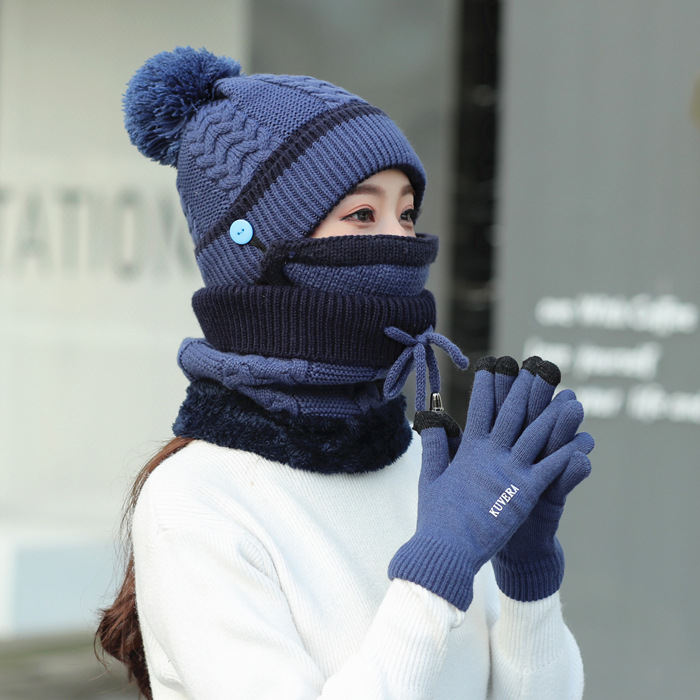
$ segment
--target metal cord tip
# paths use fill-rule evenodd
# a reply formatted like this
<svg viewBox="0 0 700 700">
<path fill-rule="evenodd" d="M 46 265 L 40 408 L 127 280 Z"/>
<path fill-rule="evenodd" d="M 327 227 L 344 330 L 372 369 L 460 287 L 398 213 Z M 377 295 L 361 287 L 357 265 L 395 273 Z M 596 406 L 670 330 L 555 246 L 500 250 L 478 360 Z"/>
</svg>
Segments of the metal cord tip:
<svg viewBox="0 0 700 700">
<path fill-rule="evenodd" d="M 444 409 L 441 396 L 439 392 L 433 392 L 430 396 L 430 410 L 436 412 L 444 412 Z"/>
</svg>

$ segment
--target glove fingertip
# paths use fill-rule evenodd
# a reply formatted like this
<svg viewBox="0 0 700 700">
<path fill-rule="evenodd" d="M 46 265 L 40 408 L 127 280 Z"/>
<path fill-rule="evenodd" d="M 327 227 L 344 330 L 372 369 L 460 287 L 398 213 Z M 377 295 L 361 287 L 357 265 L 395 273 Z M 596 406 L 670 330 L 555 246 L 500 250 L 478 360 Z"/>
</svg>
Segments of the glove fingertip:
<svg viewBox="0 0 700 700">
<path fill-rule="evenodd" d="M 537 375 L 550 385 L 556 387 L 561 381 L 561 371 L 557 365 L 549 361 L 542 361 L 537 369 Z"/>
<path fill-rule="evenodd" d="M 497 359 L 492 356 L 485 356 L 480 358 L 479 358 L 475 364 L 475 373 L 481 370 L 485 370 L 493 374 L 496 370 Z"/>
<path fill-rule="evenodd" d="M 554 503 L 558 503 L 563 506 L 569 493 L 585 479 L 590 475 L 592 470 L 591 463 L 587 455 L 580 451 L 575 451 L 571 456 L 563 473 L 557 480 L 555 480 L 550 488 L 550 497 Z"/>
<path fill-rule="evenodd" d="M 585 453 L 577 451 L 572 456 L 570 463 L 571 472 L 576 475 L 573 484 L 570 488 L 572 488 L 577 485 L 591 474 L 592 466 L 589 458 Z"/>
<path fill-rule="evenodd" d="M 569 389 L 564 389 L 555 394 L 553 400 L 558 402 L 562 401 L 566 401 L 577 400 L 576 394 L 573 390 Z"/>
<path fill-rule="evenodd" d="M 512 377 L 516 377 L 519 373 L 519 366 L 516 360 L 510 356 L 502 356 L 496 361 L 495 370 L 496 373 L 506 375 Z"/>
<path fill-rule="evenodd" d="M 585 452 L 577 450 L 572 456 L 571 461 L 576 463 L 578 467 L 584 467 L 589 474 L 592 468 L 590 460 L 588 456 Z"/>
<path fill-rule="evenodd" d="M 522 369 L 529 371 L 530 373 L 534 375 L 538 374 L 538 371 L 543 360 L 538 356 L 531 356 L 524 360 L 522 364 Z"/>
<path fill-rule="evenodd" d="M 452 438 L 457 437 L 461 435 L 461 429 L 454 419 L 447 413 L 428 410 L 417 412 L 415 415 L 412 429 L 420 435 L 425 429 L 437 427 L 443 428 L 447 437 Z"/>
<path fill-rule="evenodd" d="M 582 405 L 577 399 L 568 400 L 562 410 L 562 414 L 565 410 L 568 420 L 575 421 L 579 424 L 584 420 L 584 410 Z"/>
</svg>

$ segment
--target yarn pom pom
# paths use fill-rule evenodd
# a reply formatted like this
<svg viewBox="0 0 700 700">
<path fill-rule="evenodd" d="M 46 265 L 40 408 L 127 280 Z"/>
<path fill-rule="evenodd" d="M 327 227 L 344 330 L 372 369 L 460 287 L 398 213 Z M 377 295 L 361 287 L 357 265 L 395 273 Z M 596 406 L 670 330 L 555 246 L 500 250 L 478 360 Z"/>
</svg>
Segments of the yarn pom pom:
<svg viewBox="0 0 700 700">
<path fill-rule="evenodd" d="M 204 49 L 198 51 L 190 47 L 178 47 L 172 52 L 162 52 L 152 57 L 138 70 L 129 83 L 123 101 L 126 128 L 132 142 L 144 155 L 164 165 L 176 165 L 182 134 L 187 123 L 202 105 L 213 99 L 213 85 L 218 79 L 239 76 L 241 71 L 240 63 L 226 57 L 218 57 Z"/>
</svg>

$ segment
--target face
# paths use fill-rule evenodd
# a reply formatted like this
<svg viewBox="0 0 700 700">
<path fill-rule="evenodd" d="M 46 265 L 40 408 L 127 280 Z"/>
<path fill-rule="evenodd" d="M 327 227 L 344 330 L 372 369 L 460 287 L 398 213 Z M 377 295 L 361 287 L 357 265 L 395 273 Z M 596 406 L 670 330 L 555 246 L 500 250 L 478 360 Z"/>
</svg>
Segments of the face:
<svg viewBox="0 0 700 700">
<path fill-rule="evenodd" d="M 407 176 L 400 170 L 384 170 L 359 183 L 326 217 L 310 237 L 316 238 L 356 234 L 369 235 L 398 235 L 415 237 L 414 225 L 417 215 L 414 205 L 414 191 Z"/>
</svg>

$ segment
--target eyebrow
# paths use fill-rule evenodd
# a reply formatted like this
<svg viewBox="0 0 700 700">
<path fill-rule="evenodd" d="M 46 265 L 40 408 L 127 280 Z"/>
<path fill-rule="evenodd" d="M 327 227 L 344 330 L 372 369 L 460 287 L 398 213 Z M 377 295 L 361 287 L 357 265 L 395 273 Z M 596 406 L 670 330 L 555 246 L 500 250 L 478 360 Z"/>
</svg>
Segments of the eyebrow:
<svg viewBox="0 0 700 700">
<path fill-rule="evenodd" d="M 385 189 L 376 185 L 360 183 L 348 193 L 349 195 L 366 194 L 370 194 L 378 196 L 385 194 Z M 413 188 L 410 184 L 406 184 L 402 189 L 400 193 L 401 196 L 408 195 L 410 194 L 415 196 L 415 192 Z"/>
</svg>

